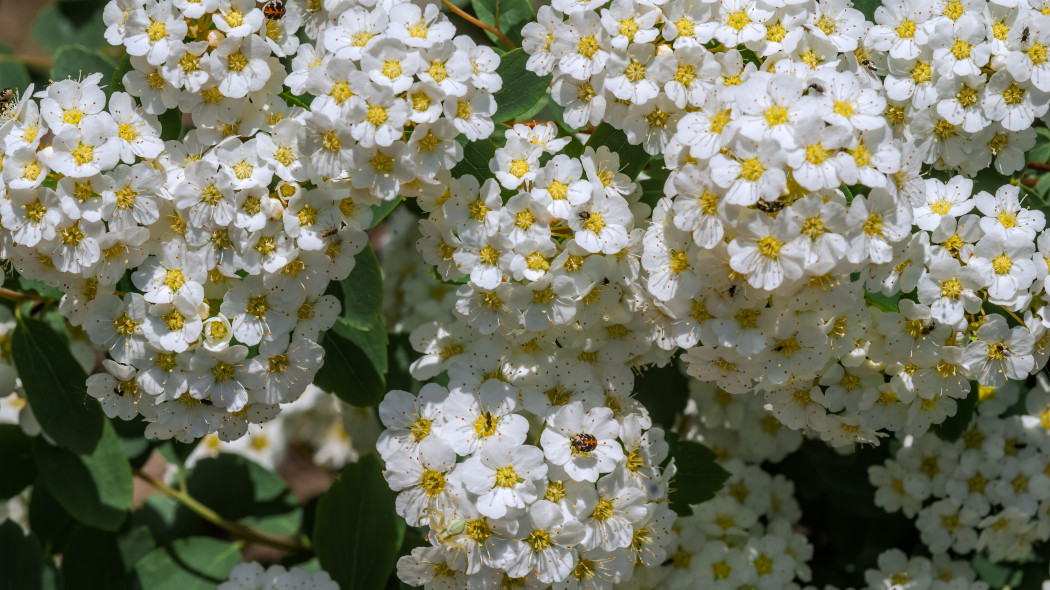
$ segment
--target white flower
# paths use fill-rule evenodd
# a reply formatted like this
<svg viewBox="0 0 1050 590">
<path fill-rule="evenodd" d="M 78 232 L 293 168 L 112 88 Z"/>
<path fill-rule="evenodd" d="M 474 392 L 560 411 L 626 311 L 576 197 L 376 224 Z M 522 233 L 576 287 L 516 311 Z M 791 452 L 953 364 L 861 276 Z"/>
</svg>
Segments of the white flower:
<svg viewBox="0 0 1050 590">
<path fill-rule="evenodd" d="M 535 502 L 538 496 L 537 481 L 546 478 L 547 469 L 541 449 L 531 446 L 517 446 L 505 443 L 497 443 L 484 447 L 476 454 L 467 459 L 458 470 L 466 490 L 479 495 L 475 503 L 480 513 L 491 518 L 502 518 L 508 514 L 508 509 L 523 509 Z"/>
<path fill-rule="evenodd" d="M 597 481 L 599 474 L 612 472 L 624 458 L 622 448 L 616 439 L 619 434 L 619 426 L 610 408 L 598 407 L 585 411 L 581 402 L 572 402 L 547 418 L 547 427 L 541 435 L 540 444 L 549 463 L 563 467 L 568 475 L 577 481 Z"/>
</svg>

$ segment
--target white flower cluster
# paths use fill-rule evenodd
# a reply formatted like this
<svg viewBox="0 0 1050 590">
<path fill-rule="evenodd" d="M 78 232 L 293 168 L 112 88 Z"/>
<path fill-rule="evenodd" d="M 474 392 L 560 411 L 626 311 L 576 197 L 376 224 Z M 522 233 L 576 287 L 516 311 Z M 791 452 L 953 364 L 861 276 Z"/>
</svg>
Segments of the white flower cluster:
<svg viewBox="0 0 1050 590">
<path fill-rule="evenodd" d="M 506 578 L 531 586 L 592 584 L 601 589 L 630 578 L 637 564 L 643 568 L 662 564 L 676 514 L 666 506 L 667 480 L 674 468 L 660 469 L 668 451 L 661 428 L 653 428 L 644 410 L 619 416 L 603 405 L 577 401 L 554 407 L 540 416 L 519 411 L 516 387 L 498 378 L 462 375 L 456 369 L 471 369 L 465 362 L 449 369 L 451 391 L 431 382 L 416 395 L 392 390 L 378 407 L 386 429 L 376 445 L 387 466 L 383 475 L 398 494 L 395 507 L 411 526 L 427 526 L 430 545 L 417 548 L 398 561 L 398 575 L 405 583 L 428 587 L 487 588 Z"/>
<path fill-rule="evenodd" d="M 909 437 L 893 459 L 869 469 L 870 482 L 876 486 L 875 504 L 890 512 L 900 511 L 915 521 L 923 541 L 934 554 L 950 550 L 960 555 L 985 549 L 992 561 L 1019 561 L 1030 555 L 1033 543 L 1050 539 L 1050 391 L 1044 385 L 1029 392 L 1025 401 L 1029 414 L 1000 416 L 1005 409 L 1018 401 L 1018 387 L 1012 383 L 997 390 L 983 388 L 977 416 L 957 441 L 948 443 L 931 433 L 916 439 Z"/>
<path fill-rule="evenodd" d="M 684 438 L 702 443 L 715 452 L 721 462 L 736 457 L 754 465 L 767 461 L 777 463 L 800 448 L 804 439 L 800 431 L 784 426 L 772 412 L 772 406 L 765 402 L 764 397 L 756 392 L 739 395 L 734 395 L 710 383 L 694 380 L 690 382 L 690 399 L 684 413 L 688 418 L 685 428 L 680 431 Z"/>
<path fill-rule="evenodd" d="M 107 415 L 130 419 L 140 414 L 150 423 L 146 436 L 190 441 L 216 431 L 224 441 L 243 436 L 249 423 L 269 421 L 310 384 L 324 357 L 317 336 L 331 326 L 339 312 L 339 300 L 325 293 L 330 282 L 347 277 L 365 243 L 373 206 L 411 191 L 463 157 L 457 134 L 476 139 L 492 132 L 493 95 L 500 86 L 495 52 L 460 36 L 436 7 L 403 2 L 306 4 L 282 3 L 283 16 L 251 0 L 208 0 L 204 2 L 114 0 L 106 6 L 107 40 L 126 47 L 134 68 L 122 77 L 127 91 L 106 96 L 97 73 L 79 81 L 64 79 L 6 109 L 0 126 L 3 199 L 0 203 L 0 258 L 10 259 L 20 274 L 64 290 L 60 311 L 110 357 L 103 363 L 107 372 L 89 378 L 89 393 L 100 400 Z M 179 140 L 162 142 L 158 115 L 174 108 L 191 116 L 196 128 Z M 314 94 L 309 110 L 287 106 L 281 91 Z M 302 33 L 317 41 L 317 47 L 298 41 Z M 279 60 L 294 56 L 290 73 Z"/>
<path fill-rule="evenodd" d="M 879 555 L 877 561 L 878 568 L 866 570 L 864 574 L 866 585 L 862 590 L 906 589 L 911 590 L 988 590 L 988 584 L 976 579 L 977 575 L 968 561 L 953 560 L 949 554 L 941 552 L 935 553 L 929 558 L 922 556 L 909 557 L 900 549 L 889 549 Z M 824 590 L 836 590 L 831 585 Z"/>
<path fill-rule="evenodd" d="M 312 573 L 304 569 L 296 567 L 289 569 L 279 565 L 270 566 L 265 568 L 257 562 L 245 562 L 236 566 L 231 570 L 229 579 L 218 586 L 218 590 L 339 590 L 339 585 L 331 579 L 328 573 L 323 571 Z"/>
<path fill-rule="evenodd" d="M 763 590 L 797 590 L 810 579 L 809 561 L 814 551 L 805 536 L 794 530 L 802 514 L 794 497 L 794 484 L 782 475 L 771 476 L 756 464 L 745 463 L 739 459 L 730 459 L 722 463 L 733 475 L 714 498 L 693 507 L 693 515 L 678 518 L 674 526 L 675 542 L 668 550 L 669 561 L 661 566 L 647 569 L 644 575 L 625 584 L 623 588 L 649 588 L 734 590 L 742 587 Z"/>
<path fill-rule="evenodd" d="M 1044 238 L 1045 216 L 1022 205 L 1016 185 L 982 193 L 964 176 L 922 180 L 923 164 L 973 175 L 993 162 L 1002 174 L 1024 167 L 1023 151 L 1034 145 L 1033 117 L 1046 114 L 1048 96 L 1033 85 L 1037 69 L 1006 66 L 1043 50 L 1037 32 L 1020 23 L 1045 18 L 1030 8 L 954 0 L 929 5 L 889 3 L 878 12 L 879 24 L 900 13 L 893 26 L 921 43 L 906 57 L 881 39 L 886 26 L 872 26 L 846 2 L 731 0 L 699 3 L 614 1 L 554 2 L 525 31 L 530 70 L 554 76 L 551 92 L 571 126 L 610 122 L 652 154 L 662 154 L 669 173 L 643 239 L 642 270 L 635 283 L 642 283 L 664 333 L 655 344 L 670 351 L 683 347 L 690 374 L 735 395 L 760 389 L 779 420 L 793 429 L 812 429 L 834 445 L 876 441 L 880 429 L 920 434 L 954 414 L 972 379 L 993 387 L 1035 372 L 1047 361 L 1045 264 L 1050 238 Z M 904 296 L 898 310 L 886 313 L 871 304 L 869 292 Z M 903 95 L 901 72 L 913 72 L 919 84 Z M 999 307 L 1002 312 L 976 317 L 984 301 Z M 963 109 L 960 100 L 982 114 L 981 125 Z M 964 53 L 976 60 L 974 73 L 964 69 Z M 987 35 L 1003 36 L 999 44 L 983 39 Z"/>
</svg>

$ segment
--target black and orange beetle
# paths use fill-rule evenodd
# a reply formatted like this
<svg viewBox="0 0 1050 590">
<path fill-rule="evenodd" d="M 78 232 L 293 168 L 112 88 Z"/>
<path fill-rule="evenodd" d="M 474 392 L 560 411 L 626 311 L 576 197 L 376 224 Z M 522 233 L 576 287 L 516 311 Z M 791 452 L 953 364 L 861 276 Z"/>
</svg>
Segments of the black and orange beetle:
<svg viewBox="0 0 1050 590">
<path fill-rule="evenodd" d="M 285 15 L 286 11 L 283 1 L 278 0 L 271 0 L 265 4 L 263 10 L 264 16 L 269 20 L 275 21 L 280 19 Z"/>
</svg>

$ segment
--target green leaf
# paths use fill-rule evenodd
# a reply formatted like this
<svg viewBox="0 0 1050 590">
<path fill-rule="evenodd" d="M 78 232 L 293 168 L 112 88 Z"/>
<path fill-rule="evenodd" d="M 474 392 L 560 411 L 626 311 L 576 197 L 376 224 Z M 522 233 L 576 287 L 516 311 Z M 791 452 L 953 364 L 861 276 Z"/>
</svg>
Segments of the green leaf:
<svg viewBox="0 0 1050 590">
<path fill-rule="evenodd" d="M 307 94 L 299 95 L 295 95 L 288 91 L 284 91 L 278 95 L 285 101 L 288 106 L 298 107 L 309 111 L 314 96 Z"/>
<path fill-rule="evenodd" d="M 115 534 L 88 527 L 78 526 L 73 531 L 63 549 L 61 567 L 65 590 L 115 590 L 119 588 L 128 588 L 126 569 L 122 561 Z"/>
<path fill-rule="evenodd" d="M 117 65 L 110 82 L 109 94 L 116 92 L 126 92 L 126 91 L 123 81 L 124 75 L 133 70 L 129 55 L 125 54 Z"/>
<path fill-rule="evenodd" d="M 29 73 L 24 63 L 15 54 L 11 48 L 4 44 L 0 43 L 0 88 L 10 88 L 18 90 L 20 95 L 23 94 L 31 81 Z"/>
<path fill-rule="evenodd" d="M 979 396 L 979 388 L 976 382 L 970 382 L 971 390 L 965 399 L 956 400 L 957 408 L 955 415 L 938 424 L 932 425 L 931 429 L 943 440 L 950 442 L 956 441 L 967 429 L 972 419 Z"/>
<path fill-rule="evenodd" d="M 881 4 L 881 0 L 854 0 L 853 5 L 854 8 L 862 12 L 868 21 L 874 22 L 874 17 L 875 11 Z"/>
<path fill-rule="evenodd" d="M 464 145 L 464 157 L 451 171 L 453 177 L 457 178 L 467 175 L 472 175 L 480 182 L 491 176 L 489 161 L 494 157 L 496 148 L 491 140 L 487 139 L 470 142 L 461 134 L 455 139 Z"/>
<path fill-rule="evenodd" d="M 39 483 L 33 487 L 29 503 L 29 521 L 30 529 L 34 531 L 44 547 L 61 548 L 75 527 L 76 523 L 54 497 L 46 486 Z"/>
<path fill-rule="evenodd" d="M 150 590 L 215 590 L 217 585 L 227 580 L 231 569 L 242 561 L 239 545 L 208 537 L 191 537 L 173 541 L 170 546 L 162 547 L 153 550 L 138 562 L 135 566 L 142 588 Z"/>
<path fill-rule="evenodd" d="M 471 4 L 478 19 L 500 31 L 516 44 L 520 46 L 522 39 L 521 30 L 524 25 L 535 19 L 535 13 L 528 0 L 471 0 Z M 485 30 L 485 34 L 492 42 L 497 42 L 499 37 Z"/>
<path fill-rule="evenodd" d="M 343 293 L 341 319 L 348 326 L 362 330 L 368 330 L 374 325 L 377 314 L 381 313 L 383 293 L 382 284 L 382 275 L 376 255 L 371 245 L 366 245 L 365 249 L 356 255 L 354 268 L 348 277 L 342 281 L 340 285 Z"/>
<path fill-rule="evenodd" d="M 633 180 L 649 161 L 650 157 L 640 145 L 633 145 L 629 143 L 627 137 L 623 131 L 614 128 L 607 123 L 602 123 L 592 134 L 585 145 L 594 149 L 604 145 L 610 150 L 618 154 L 620 159 L 620 171 Z"/>
<path fill-rule="evenodd" d="M 385 379 L 388 365 L 387 352 L 387 333 L 380 318 L 376 316 L 373 326 L 367 330 L 355 329 L 339 319 L 333 329 L 326 333 L 322 342 L 325 352 L 324 364 L 315 377 L 314 384 L 323 389 L 333 393 L 348 403 L 357 406 L 370 406 L 378 404 L 386 392 Z"/>
<path fill-rule="evenodd" d="M 18 276 L 18 290 L 22 292 L 35 293 L 53 299 L 61 299 L 64 293 L 61 290 L 41 281 L 31 280 L 24 276 Z"/>
<path fill-rule="evenodd" d="M 78 44 L 91 49 L 97 49 L 107 45 L 104 36 L 106 26 L 102 19 L 102 10 L 91 7 L 91 12 L 87 14 L 69 14 L 63 5 L 89 4 L 78 2 L 56 2 L 45 7 L 39 12 L 30 26 L 30 31 L 35 41 L 49 53 L 56 55 L 61 46 Z"/>
<path fill-rule="evenodd" d="M 396 199 L 383 201 L 380 205 L 371 206 L 371 210 L 373 214 L 372 222 L 367 229 L 372 229 L 384 220 L 404 199 L 400 194 Z"/>
<path fill-rule="evenodd" d="M 498 109 L 491 119 L 496 123 L 513 120 L 530 110 L 539 102 L 547 96 L 546 91 L 551 81 L 551 76 L 539 77 L 525 68 L 529 56 L 522 49 L 518 48 L 507 53 L 502 56 L 497 72 L 503 80 L 503 86 L 494 96 Z"/>
<path fill-rule="evenodd" d="M 384 588 L 395 564 L 405 531 L 405 523 L 394 511 L 395 494 L 384 480 L 379 462 L 374 455 L 368 455 L 358 462 L 348 465 L 337 480 L 318 502 L 316 522 L 312 538 L 316 554 L 322 566 L 340 586 L 341 590 L 371 590 Z"/>
<path fill-rule="evenodd" d="M 102 85 L 111 80 L 116 67 L 112 60 L 103 56 L 96 51 L 87 48 L 81 45 L 63 45 L 54 55 L 50 76 L 52 80 L 57 81 L 68 78 L 78 80 L 94 73 L 102 73 Z"/>
<path fill-rule="evenodd" d="M 281 535 L 292 535 L 298 531 L 302 516 L 302 511 L 297 500 L 277 474 L 242 456 L 224 453 L 215 457 L 201 460 L 189 472 L 187 478 L 187 494 L 212 509 L 227 520 L 236 521 L 245 520 L 245 524 L 268 534 Z M 177 519 L 196 518 L 187 508 L 180 507 Z"/>
<path fill-rule="evenodd" d="M 177 108 L 167 110 L 158 117 L 161 127 L 161 139 L 165 141 L 179 140 L 182 136 L 182 127 L 183 113 Z"/>
<path fill-rule="evenodd" d="M 32 439 L 23 433 L 19 425 L 9 424 L 0 424 L 0 483 L 0 500 L 5 500 L 19 493 L 36 478 L 36 467 L 32 452 Z"/>
<path fill-rule="evenodd" d="M 102 436 L 92 454 L 78 455 L 65 449 L 52 446 L 41 439 L 34 440 L 34 452 L 42 481 L 61 506 L 78 521 L 86 525 L 108 531 L 115 531 L 125 519 L 125 511 L 131 507 L 133 496 L 133 482 L 130 465 L 112 426 L 106 421 Z"/>
<path fill-rule="evenodd" d="M 692 441 L 679 441 L 671 453 L 677 470 L 672 482 L 669 497 L 670 507 L 680 515 L 688 515 L 692 513 L 691 506 L 712 499 L 730 475 L 717 461 L 715 453 L 700 443 Z"/>
<path fill-rule="evenodd" d="M 39 544 L 34 534 L 24 535 L 20 526 L 8 518 L 0 524 L 0 590 L 40 590 L 43 563 Z"/>
<path fill-rule="evenodd" d="M 68 345 L 44 321 L 28 318 L 19 318 L 12 339 L 12 356 L 25 390 L 27 399 L 40 426 L 56 443 L 75 452 L 90 453 L 102 435 L 104 417 L 98 402 L 87 395 L 85 383 L 86 375 L 69 351 Z"/>
<path fill-rule="evenodd" d="M 1020 583 L 1022 576 L 1022 572 L 1007 564 L 1000 564 L 991 562 L 982 554 L 976 554 L 971 563 L 974 570 L 978 574 L 978 579 L 983 581 L 993 588 L 1014 588 Z"/>
<path fill-rule="evenodd" d="M 887 296 L 879 292 L 874 292 L 865 290 L 865 298 L 867 302 L 887 312 L 899 312 L 899 302 L 903 295 L 899 291 L 892 296 Z"/>
<path fill-rule="evenodd" d="M 667 429 L 674 428 L 678 414 L 685 409 L 689 396 L 689 378 L 672 363 L 668 363 L 665 367 L 650 367 L 635 379 L 635 397 L 649 412 L 655 424 Z"/>
</svg>

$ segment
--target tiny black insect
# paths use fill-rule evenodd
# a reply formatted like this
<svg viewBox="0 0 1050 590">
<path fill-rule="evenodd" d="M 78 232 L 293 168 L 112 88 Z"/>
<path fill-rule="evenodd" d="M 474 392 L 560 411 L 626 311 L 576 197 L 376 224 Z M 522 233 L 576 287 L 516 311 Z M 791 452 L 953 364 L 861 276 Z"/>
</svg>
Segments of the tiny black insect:
<svg viewBox="0 0 1050 590">
<path fill-rule="evenodd" d="M 931 319 L 926 323 L 924 323 L 921 330 L 921 334 L 925 336 L 931 333 L 935 329 L 937 325 L 936 321 Z"/>
<path fill-rule="evenodd" d="M 284 4 L 281 0 L 271 0 L 264 6 L 263 10 L 264 16 L 269 20 L 275 21 L 279 20 L 285 16 L 286 10 Z"/>
<path fill-rule="evenodd" d="M 493 426 L 493 418 L 490 412 L 486 411 L 483 415 L 485 419 L 486 426 L 486 430 L 492 430 Z"/>
<path fill-rule="evenodd" d="M 609 280 L 608 278 L 603 278 L 603 280 L 602 284 L 604 285 L 608 285 L 610 281 Z"/>
<path fill-rule="evenodd" d="M 1026 43 L 1029 37 L 1030 33 L 1030 28 L 1026 26 L 1023 30 L 1022 32 L 1021 41 L 1022 44 Z"/>
<path fill-rule="evenodd" d="M 573 449 L 580 453 L 587 453 L 593 451 L 597 446 L 597 440 L 595 436 L 587 433 L 581 433 L 574 436 L 570 439 L 571 445 Z"/>
<path fill-rule="evenodd" d="M 589 219 L 591 215 L 591 213 L 587 211 L 582 211 L 578 213 L 578 217 L 581 221 L 585 221 Z"/>
<path fill-rule="evenodd" d="M 868 59 L 861 60 L 861 64 L 871 72 L 876 72 L 878 68 L 872 60 Z"/>
<path fill-rule="evenodd" d="M 811 90 L 816 92 L 822 95 L 825 91 L 824 86 L 816 82 L 812 82 L 807 88 L 807 90 Z"/>
<path fill-rule="evenodd" d="M 1008 357 L 1012 356 L 1012 352 L 1007 348 L 1003 342 L 995 343 L 991 348 L 999 355 L 1003 357 Z"/>
<path fill-rule="evenodd" d="M 326 239 L 333 236 L 337 234 L 339 230 L 334 228 L 333 229 L 327 230 L 321 234 L 321 239 Z"/>
<path fill-rule="evenodd" d="M 728 294 L 730 298 L 734 298 L 736 293 L 737 287 L 737 285 L 731 285 L 727 291 Z"/>
</svg>

